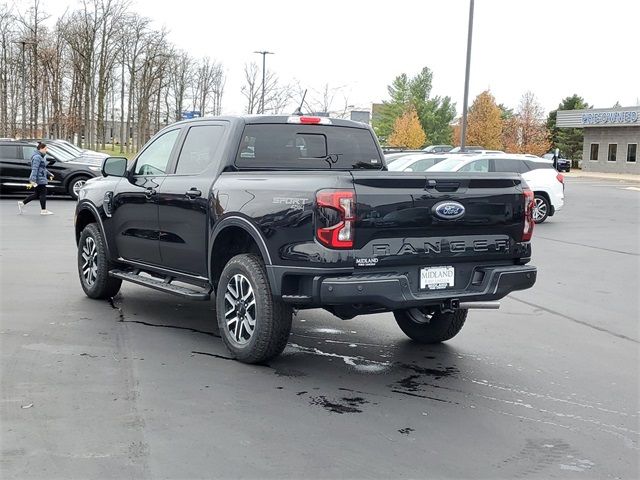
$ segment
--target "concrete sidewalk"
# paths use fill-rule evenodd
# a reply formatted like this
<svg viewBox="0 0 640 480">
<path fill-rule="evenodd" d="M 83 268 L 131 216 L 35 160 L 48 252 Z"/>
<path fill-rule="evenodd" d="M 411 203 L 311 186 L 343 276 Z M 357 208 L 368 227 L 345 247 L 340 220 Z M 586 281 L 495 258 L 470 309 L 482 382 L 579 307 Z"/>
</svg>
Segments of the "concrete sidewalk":
<svg viewBox="0 0 640 480">
<path fill-rule="evenodd" d="M 605 173 L 603 172 L 588 172 L 575 169 L 568 173 L 563 173 L 566 177 L 571 178 L 585 178 L 602 179 L 624 181 L 632 182 L 636 182 L 640 183 L 640 175 L 632 174 Z"/>
</svg>

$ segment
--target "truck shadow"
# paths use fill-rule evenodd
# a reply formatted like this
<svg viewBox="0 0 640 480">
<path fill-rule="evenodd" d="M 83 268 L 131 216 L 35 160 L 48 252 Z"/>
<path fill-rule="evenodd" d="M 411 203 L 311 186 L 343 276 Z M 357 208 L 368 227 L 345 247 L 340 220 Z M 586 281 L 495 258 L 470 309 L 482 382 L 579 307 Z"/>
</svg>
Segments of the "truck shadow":
<svg viewBox="0 0 640 480">
<path fill-rule="evenodd" d="M 220 338 L 215 319 L 215 311 L 212 302 L 195 302 L 182 300 L 146 289 L 127 285 L 124 292 L 112 299 L 111 303 L 121 322 L 135 324 L 143 328 L 167 328 L 166 336 L 176 337 L 174 344 L 186 349 L 184 354 L 214 362 L 216 368 L 232 368 L 262 376 L 274 376 L 275 388 L 291 391 L 297 398 L 333 413 L 361 413 L 366 408 L 390 397 L 401 397 L 411 401 L 456 405 L 460 405 L 460 395 L 466 395 L 461 382 L 466 370 L 477 367 L 477 363 L 461 354 L 452 345 L 420 345 L 406 339 L 395 323 L 392 314 L 378 315 L 374 317 L 343 321 L 322 310 L 301 311 L 294 319 L 289 343 L 282 355 L 261 366 L 247 365 L 233 361 Z"/>
</svg>

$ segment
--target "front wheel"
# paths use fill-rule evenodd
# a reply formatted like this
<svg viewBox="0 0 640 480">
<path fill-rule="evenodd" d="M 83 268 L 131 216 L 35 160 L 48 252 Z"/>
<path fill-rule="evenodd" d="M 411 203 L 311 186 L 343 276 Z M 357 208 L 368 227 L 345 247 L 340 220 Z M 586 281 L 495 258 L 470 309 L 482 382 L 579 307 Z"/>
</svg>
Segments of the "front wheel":
<svg viewBox="0 0 640 480">
<path fill-rule="evenodd" d="M 122 280 L 114 278 L 109 276 L 109 270 L 113 267 L 107 256 L 105 242 L 99 228 L 95 223 L 90 223 L 82 230 L 78 244 L 77 263 L 81 285 L 86 295 L 91 298 L 98 299 L 106 299 L 112 297 L 117 294 L 121 286 Z"/>
<path fill-rule="evenodd" d="M 533 219 L 536 224 L 542 223 L 548 218 L 550 210 L 550 206 L 549 202 L 545 196 L 539 194 L 535 194 L 534 201 L 533 215 Z"/>
<path fill-rule="evenodd" d="M 68 189 L 68 193 L 74 200 L 78 199 L 80 189 L 84 186 L 86 182 L 90 177 L 84 176 L 79 176 L 72 179 L 69 184 Z"/>
<path fill-rule="evenodd" d="M 403 310 L 393 311 L 396 321 L 403 332 L 410 338 L 418 343 L 429 344 L 440 343 L 449 340 L 459 333 L 463 326 L 467 317 L 468 309 L 459 309 L 453 312 L 444 313 L 421 308 L 412 308 Z"/>
<path fill-rule="evenodd" d="M 216 309 L 218 326 L 223 341 L 230 352 L 237 360 L 247 363 L 263 363 L 280 354 L 286 346 L 290 332 L 292 319 L 292 310 L 288 305 L 273 298 L 263 263 L 256 255 L 242 254 L 234 257 L 228 262 L 223 270 L 217 287 L 216 300 Z"/>
</svg>

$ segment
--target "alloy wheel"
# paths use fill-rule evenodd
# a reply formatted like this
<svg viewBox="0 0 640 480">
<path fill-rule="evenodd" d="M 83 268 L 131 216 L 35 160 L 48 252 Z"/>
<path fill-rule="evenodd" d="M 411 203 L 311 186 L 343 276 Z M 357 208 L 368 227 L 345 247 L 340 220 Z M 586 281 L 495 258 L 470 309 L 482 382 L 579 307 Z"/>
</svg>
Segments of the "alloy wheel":
<svg viewBox="0 0 640 480">
<path fill-rule="evenodd" d="M 533 212 L 533 218 L 536 222 L 543 219 L 547 216 L 547 205 L 544 199 L 537 197 L 535 199 Z"/>
<path fill-rule="evenodd" d="M 85 281 L 88 286 L 92 286 L 96 281 L 98 274 L 98 251 L 96 243 L 93 237 L 87 236 L 84 243 L 82 251 L 83 264 L 82 267 L 82 274 Z"/>
<path fill-rule="evenodd" d="M 72 190 L 75 196 L 78 197 L 80 189 L 85 185 L 86 181 L 85 179 L 79 179 L 74 182 L 72 186 Z"/>
<path fill-rule="evenodd" d="M 256 301 L 253 289 L 248 279 L 242 274 L 235 274 L 227 284 L 224 300 L 224 305 L 226 326 L 232 340 L 239 345 L 244 345 L 249 342 L 254 332 L 256 324 Z"/>
</svg>

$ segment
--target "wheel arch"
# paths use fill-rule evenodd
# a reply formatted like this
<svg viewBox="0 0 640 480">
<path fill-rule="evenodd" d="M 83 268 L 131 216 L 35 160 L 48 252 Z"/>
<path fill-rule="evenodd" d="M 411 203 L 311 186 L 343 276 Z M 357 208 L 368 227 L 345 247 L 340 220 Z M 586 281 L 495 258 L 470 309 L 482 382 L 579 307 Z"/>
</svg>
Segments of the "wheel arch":
<svg viewBox="0 0 640 480">
<path fill-rule="evenodd" d="M 76 211 L 75 220 L 75 237 L 76 245 L 78 245 L 82 231 L 89 223 L 96 223 L 104 240 L 105 247 L 107 255 L 110 257 L 110 248 L 109 244 L 101 217 L 96 207 L 92 203 L 84 202 L 79 204 Z"/>
<path fill-rule="evenodd" d="M 257 255 L 261 258 L 265 265 L 272 265 L 271 257 L 265 241 L 256 226 L 246 218 L 233 216 L 226 218 L 217 224 L 210 238 L 210 243 L 208 264 L 209 268 L 209 277 L 213 286 L 217 285 L 219 279 L 223 269 L 227 262 L 236 255 L 243 253 L 252 253 Z"/>
</svg>

